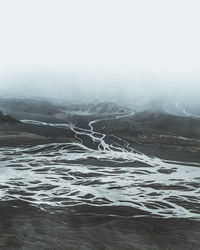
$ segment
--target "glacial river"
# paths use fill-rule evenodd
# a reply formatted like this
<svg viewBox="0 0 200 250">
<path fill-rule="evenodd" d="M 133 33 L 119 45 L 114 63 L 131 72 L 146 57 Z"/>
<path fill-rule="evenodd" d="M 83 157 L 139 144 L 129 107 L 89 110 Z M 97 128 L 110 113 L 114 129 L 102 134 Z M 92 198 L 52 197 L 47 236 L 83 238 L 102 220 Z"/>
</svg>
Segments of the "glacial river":
<svg viewBox="0 0 200 250">
<path fill-rule="evenodd" d="M 60 207 L 70 207 L 84 205 L 95 207 L 121 207 L 125 206 L 141 211 L 134 216 L 146 216 L 150 215 L 167 218 L 192 218 L 198 220 L 200 219 L 200 164 L 193 162 L 189 163 L 182 162 L 168 161 L 154 157 L 150 157 L 136 150 L 125 141 L 115 136 L 105 134 L 94 131 L 93 126 L 97 121 L 93 121 L 89 123 L 89 129 L 78 128 L 73 124 L 53 124 L 27 120 L 23 120 L 24 123 L 47 126 L 51 126 L 74 131 L 77 142 L 55 143 L 36 146 L 22 147 L 3 147 L 0 151 L 0 200 L 21 200 L 26 201 L 43 209 L 47 206 Z M 89 139 L 92 143 L 88 144 Z"/>
</svg>

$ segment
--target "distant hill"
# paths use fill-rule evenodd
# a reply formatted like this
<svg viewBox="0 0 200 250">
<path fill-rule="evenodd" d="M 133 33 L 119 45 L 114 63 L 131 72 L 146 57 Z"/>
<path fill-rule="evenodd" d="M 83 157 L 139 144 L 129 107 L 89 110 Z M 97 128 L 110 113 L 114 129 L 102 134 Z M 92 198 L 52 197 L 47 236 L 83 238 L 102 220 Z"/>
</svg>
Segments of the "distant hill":
<svg viewBox="0 0 200 250">
<path fill-rule="evenodd" d="M 15 98 L 13 99 L 0 99 L 0 106 L 2 110 L 6 110 L 14 112 L 33 113 L 43 114 L 52 115 L 58 112 L 59 112 L 60 107 L 59 107 L 48 101 L 44 100 L 25 99 L 19 99 Z"/>
<path fill-rule="evenodd" d="M 15 119 L 0 111 L 0 123 L 19 123 L 21 122 Z"/>
<path fill-rule="evenodd" d="M 140 112 L 142 113 L 138 113 L 134 116 L 133 117 L 131 121 L 133 129 L 134 128 L 136 128 L 141 131 L 163 133 L 172 133 L 191 136 L 200 136 L 200 120 L 199 118 L 191 117 L 175 116 L 170 114 L 157 112 L 158 113 L 152 112 Z"/>
<path fill-rule="evenodd" d="M 148 135 L 157 134 L 169 134 L 180 135 L 185 136 L 200 137 L 200 119 L 195 117 L 189 117 L 177 116 L 166 113 L 143 111 L 145 112 L 140 112 L 130 117 L 124 117 L 117 119 L 103 120 L 94 125 L 95 130 L 103 131 L 107 133 L 113 133 L 117 132 L 129 134 L 144 134 Z"/>
</svg>

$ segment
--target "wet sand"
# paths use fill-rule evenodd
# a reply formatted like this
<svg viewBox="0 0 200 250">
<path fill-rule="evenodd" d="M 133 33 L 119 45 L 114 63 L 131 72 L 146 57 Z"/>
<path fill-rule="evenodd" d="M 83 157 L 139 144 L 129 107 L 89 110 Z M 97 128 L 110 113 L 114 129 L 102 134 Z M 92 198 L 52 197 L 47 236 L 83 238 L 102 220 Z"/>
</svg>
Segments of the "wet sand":
<svg viewBox="0 0 200 250">
<path fill-rule="evenodd" d="M 100 250 L 111 249 L 120 250 L 124 249 L 131 250 L 180 250 L 184 249 L 191 250 L 196 250 L 200 249 L 200 222 L 186 219 L 167 219 L 147 217 L 135 218 L 131 216 L 134 212 L 128 211 L 122 207 L 122 214 L 127 214 L 122 216 L 110 216 L 110 211 L 105 208 L 95 210 L 95 208 L 67 208 L 63 209 L 49 208 L 47 206 L 45 212 L 22 201 L 16 201 L 4 202 L 0 201 L 0 248 L 6 250 L 33 250 L 37 249 L 60 250 L 87 250 L 85 249 Z"/>
<path fill-rule="evenodd" d="M 98 190 L 105 186 L 109 190 L 108 194 L 117 195 L 121 190 L 123 195 L 125 190 L 130 190 L 134 187 L 141 191 L 141 198 L 143 190 L 153 189 L 152 197 L 146 198 L 147 207 L 152 211 L 163 207 L 163 214 L 168 201 L 189 211 L 194 211 L 197 215 L 199 210 L 198 199 L 195 195 L 199 187 L 199 180 L 197 175 L 194 183 L 192 178 L 190 183 L 183 180 L 173 179 L 171 185 L 151 182 L 143 183 L 143 176 L 153 174 L 148 172 L 152 166 L 139 161 L 124 161 L 117 159 L 110 161 L 110 159 L 98 159 L 98 154 L 89 154 L 84 158 L 71 159 L 68 157 L 64 158 L 63 154 L 75 153 L 73 155 L 84 153 L 83 149 L 74 147 L 68 149 L 63 143 L 72 142 L 80 142 L 80 138 L 89 149 L 98 149 L 98 143 L 94 143 L 87 135 L 80 135 L 78 139 L 72 130 L 48 126 L 18 123 L 20 124 L 0 124 L 0 145 L 3 151 L 1 161 L 1 169 L 8 169 L 7 173 L 15 173 L 17 176 L 12 176 L 0 186 L 2 192 L 6 191 L 4 198 L 0 202 L 0 249 L 5 250 L 75 250 L 81 249 L 102 250 L 106 249 L 117 250 L 125 249 L 136 250 L 200 250 L 200 220 L 193 218 L 187 218 L 175 216 L 171 218 L 162 217 L 141 209 L 137 209 L 133 206 L 115 205 L 105 206 L 110 202 L 103 193 L 99 198 L 93 200 L 92 194 L 82 195 L 81 189 L 91 187 L 91 191 Z M 151 157 L 158 157 L 168 160 L 176 160 L 188 162 L 200 162 L 199 153 L 191 150 L 183 145 L 177 149 L 169 147 L 170 139 L 161 146 L 159 136 L 150 142 L 138 140 L 138 134 L 133 131 L 128 131 L 128 139 L 126 128 L 121 129 L 120 124 L 117 130 L 109 129 L 109 132 L 128 140 L 131 147 L 142 152 Z M 79 127 L 88 128 L 88 122 L 92 120 L 95 116 L 75 116 L 71 118 Z M 159 194 L 166 193 L 168 196 L 168 189 L 172 199 L 166 200 L 165 204 L 161 202 L 150 203 L 150 199 Z M 168 169 L 158 167 L 156 173 L 170 178 L 170 174 L 179 170 L 172 167 Z M 173 193 L 177 191 L 195 193 L 188 197 L 187 202 L 177 199 Z M 55 183 L 62 180 L 75 191 L 73 195 L 69 188 L 64 194 L 63 186 L 59 190 Z M 112 135 L 108 135 L 105 140 L 108 144 L 119 143 Z M 61 206 L 47 205 L 50 200 L 53 193 L 52 204 L 61 200 L 61 204 L 66 202 L 67 206 Z M 41 203 L 36 202 L 37 191 L 41 192 Z M 137 195 L 131 197 L 132 203 L 136 202 Z M 97 168 L 106 166 L 106 169 L 98 172 Z M 22 190 L 19 188 L 27 185 L 27 189 Z M 81 204 L 76 204 L 75 195 Z M 111 178 L 106 181 L 106 175 L 110 176 L 112 174 Z M 117 183 L 113 183 L 112 178 L 115 178 Z M 125 180 L 120 185 L 120 178 Z M 124 199 L 131 195 L 126 193 Z M 188 174 L 191 167 L 188 163 Z M 40 147 L 32 148 L 33 144 Z M 132 180 L 132 175 L 138 178 Z M 65 197 L 62 201 L 62 192 Z M 178 183 L 173 186 L 173 181 Z M 52 118 L 52 122 L 58 122 Z M 45 184 L 48 179 L 49 185 Z M 195 166 L 196 170 L 200 166 Z M 88 172 L 84 172 L 87 167 Z M 132 183 L 132 188 L 128 181 Z M 27 183 L 23 183 L 25 179 Z"/>
</svg>

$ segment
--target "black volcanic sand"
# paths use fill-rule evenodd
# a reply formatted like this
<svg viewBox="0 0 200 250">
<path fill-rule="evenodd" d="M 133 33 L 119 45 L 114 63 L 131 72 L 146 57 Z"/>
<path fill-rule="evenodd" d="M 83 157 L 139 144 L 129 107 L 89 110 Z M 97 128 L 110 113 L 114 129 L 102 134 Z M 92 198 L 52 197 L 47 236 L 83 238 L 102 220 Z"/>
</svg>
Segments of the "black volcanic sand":
<svg viewBox="0 0 200 250">
<path fill-rule="evenodd" d="M 184 249 L 191 250 L 196 250 L 200 249 L 200 222 L 186 219 L 166 219 L 147 217 L 133 217 L 134 211 L 132 212 L 123 207 L 121 209 L 122 217 L 119 210 L 115 214 L 119 216 L 109 216 L 110 212 L 116 209 L 107 209 L 104 207 L 95 209 L 83 208 L 76 208 L 60 209 L 56 212 L 56 208 L 47 210 L 41 210 L 22 201 L 12 201 L 6 202 L 0 201 L 0 249 L 5 250 L 58 250 L 84 250 L 88 249 L 95 250 L 103 250 L 107 249 L 118 250 L 126 249 L 135 250 L 180 250 Z"/>
<path fill-rule="evenodd" d="M 74 138 L 74 134 L 71 130 L 67 129 L 56 128 L 54 127 L 42 125 L 35 125 L 23 123 L 18 123 L 14 124 L 9 123 L 5 124 L 0 124 L 0 146 L 10 146 L 31 145 L 37 145 L 49 143 L 64 142 L 69 142 L 76 141 L 78 140 Z"/>
<path fill-rule="evenodd" d="M 143 112 L 137 113 L 131 116 L 118 119 L 112 119 L 108 120 L 95 124 L 95 128 L 99 129 L 101 130 L 103 126 L 105 131 L 115 131 L 124 132 L 126 131 L 132 134 L 136 135 L 141 134 L 152 135 L 153 133 L 158 134 L 167 134 L 180 135 L 188 137 L 196 138 L 200 138 L 200 118 L 171 115 L 166 113 L 147 111 Z"/>
<path fill-rule="evenodd" d="M 113 115 L 106 115 L 107 122 L 99 122 L 94 125 L 95 130 L 108 134 L 113 134 L 128 141 L 133 148 L 153 157 L 154 156 L 169 160 L 188 161 L 193 161 L 200 162 L 200 142 L 196 142 L 197 138 L 200 141 L 200 137 L 198 135 L 200 130 L 199 119 L 192 119 L 167 115 L 158 113 L 157 116 L 153 113 L 143 112 L 140 117 L 138 113 L 135 119 L 133 115 L 131 118 L 127 117 L 113 120 Z M 33 125 L 22 123 L 0 123 L 0 146 L 38 145 L 43 144 L 60 142 L 60 143 L 77 141 L 72 131 L 68 129 L 63 129 L 40 125 Z M 99 118 L 93 115 L 82 116 L 72 115 L 70 113 L 69 119 L 64 122 L 61 120 L 59 121 L 52 117 L 51 116 L 52 122 L 57 123 L 57 122 L 66 123 L 70 120 L 80 127 L 89 129 L 88 124 L 91 120 Z M 191 142 L 186 140 L 170 138 L 165 139 L 158 137 L 162 134 L 165 134 L 174 136 L 189 136 L 188 131 L 196 133 L 196 137 L 190 135 Z M 97 148 L 97 145 L 89 138 L 85 136 L 82 136 L 86 145 L 92 148 Z M 171 133 L 165 130 L 166 125 L 167 127 L 166 119 L 175 120 L 171 127 Z M 114 138 L 108 135 L 107 139 L 111 142 Z M 153 126 L 151 121 L 152 117 L 159 120 L 153 122 Z M 192 122 L 194 130 L 188 128 Z M 183 124 L 181 131 L 177 128 Z M 173 124 L 178 124 L 174 129 Z M 174 133 L 175 129 L 179 134 Z M 154 135 L 152 140 L 152 134 Z"/>
<path fill-rule="evenodd" d="M 45 207 L 45 211 L 25 202 L 19 200 L 17 201 L 0 201 L 0 249 L 5 250 L 70 250 L 79 249 L 104 250 L 108 249 L 117 250 L 180 250 L 184 249 L 189 250 L 196 250 L 200 249 L 200 222 L 189 219 L 172 219 L 156 218 L 139 210 L 133 209 L 129 207 L 95 207 L 85 206 L 62 208 L 59 207 L 55 208 Z M 148 143 L 137 141 L 138 133 L 142 135 L 149 135 L 151 130 L 159 134 L 165 132 L 165 123 L 166 119 L 159 118 L 159 128 L 154 124 L 147 129 L 145 123 L 139 119 L 137 121 L 138 126 L 135 131 L 133 125 L 132 128 L 125 117 L 124 120 L 128 127 L 123 127 L 123 124 L 114 123 L 115 129 L 109 123 L 108 129 L 104 131 L 112 134 L 119 135 L 124 138 L 128 138 L 129 141 L 134 148 L 151 156 L 156 156 L 166 159 L 185 161 L 200 161 L 200 156 L 199 152 L 191 152 L 184 146 L 177 149 L 161 145 L 159 140 Z M 0 123 L 0 146 L 38 145 L 40 144 L 58 142 L 68 142 L 76 140 L 73 131 L 45 126 L 32 125 L 20 123 Z M 80 127 L 86 127 L 87 122 L 93 118 L 88 116 L 83 118 L 79 117 L 75 119 L 77 123 Z M 96 159 L 90 158 L 79 163 L 96 164 Z M 198 134 L 198 129 L 199 123 L 193 119 L 192 124 L 196 126 L 195 133 Z M 84 140 L 87 145 L 96 147 L 92 142 L 85 137 Z M 189 128 L 185 125 L 180 131 L 182 136 L 185 136 L 184 131 Z M 180 126 L 183 121 L 181 117 L 181 122 L 178 118 L 176 129 Z M 133 217 L 142 215 L 144 217 Z M 102 127 L 97 127 L 100 131 Z M 99 165 L 103 164 L 99 160 Z M 175 126 L 170 123 L 171 127 Z"/>
</svg>

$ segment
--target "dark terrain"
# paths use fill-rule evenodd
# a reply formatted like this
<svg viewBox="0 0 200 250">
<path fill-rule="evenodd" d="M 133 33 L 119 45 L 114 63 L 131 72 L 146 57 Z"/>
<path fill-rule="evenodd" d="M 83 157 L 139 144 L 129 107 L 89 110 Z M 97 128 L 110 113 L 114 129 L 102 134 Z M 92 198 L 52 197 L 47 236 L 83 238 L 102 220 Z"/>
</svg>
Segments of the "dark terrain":
<svg viewBox="0 0 200 250">
<path fill-rule="evenodd" d="M 138 250 L 200 250 L 200 217 L 176 216 L 161 216 L 162 213 L 156 214 L 129 205 L 115 205 L 107 206 L 109 202 L 108 198 L 100 196 L 102 198 L 95 200 L 89 192 L 84 196 L 71 192 L 62 199 L 62 191 L 53 198 L 47 196 L 43 201 L 51 201 L 53 205 L 44 202 L 40 203 L 35 202 L 35 192 L 40 191 L 43 197 L 55 187 L 45 183 L 38 187 L 32 186 L 40 182 L 46 171 L 55 173 L 54 179 L 60 176 L 68 183 L 74 179 L 73 187 L 82 187 L 81 180 L 85 181 L 84 186 L 98 191 L 104 184 L 103 179 L 93 181 L 94 173 L 81 172 L 79 170 L 72 174 L 73 166 L 89 167 L 92 171 L 96 166 L 99 176 L 104 174 L 100 170 L 105 167 L 105 172 L 110 171 L 111 177 L 123 175 L 129 180 L 122 168 L 132 171 L 138 171 L 138 177 L 144 167 L 151 168 L 147 163 L 134 161 L 115 162 L 109 159 L 98 159 L 95 155 L 75 160 L 62 158 L 65 154 L 64 148 L 66 143 L 78 143 L 82 140 L 84 145 L 90 149 L 97 149 L 96 144 L 91 139 L 85 135 L 78 136 L 73 130 L 64 127 L 54 126 L 54 124 L 73 124 L 77 127 L 90 130 L 89 123 L 94 120 L 100 120 L 93 124 L 94 131 L 106 134 L 106 142 L 115 145 L 115 136 L 127 141 L 131 147 L 143 153 L 152 159 L 156 157 L 171 161 L 184 161 L 190 172 L 190 162 L 200 163 L 200 121 L 199 117 L 181 116 L 160 111 L 151 110 L 139 112 L 133 112 L 127 108 L 123 108 L 113 103 L 87 104 L 82 105 L 65 103 L 54 103 L 48 100 L 1 99 L 0 104 L 0 143 L 2 154 L 0 158 L 2 166 L 0 175 L 4 176 L 3 164 L 7 164 L 5 169 L 12 169 L 22 173 L 30 170 L 39 175 L 37 180 L 33 179 L 27 184 L 28 176 L 20 177 L 11 176 L 8 182 L 2 182 L 0 186 L 0 192 L 8 192 L 0 202 L 0 249 L 5 250 L 45 250 L 97 249 L 102 250 L 106 249 L 119 250 L 123 249 Z M 167 186 L 163 183 L 158 183 L 153 187 L 150 182 L 141 184 L 154 189 L 153 196 L 159 195 L 155 192 L 170 189 L 171 193 L 182 190 L 187 192 L 199 190 L 199 176 L 195 176 L 197 182 L 183 185 L 183 179 L 178 183 L 181 185 Z M 172 200 L 176 204 L 200 215 L 199 198 L 191 195 L 191 203 L 187 203 L 184 199 Z M 124 183 L 114 187 L 111 180 L 107 183 L 109 192 L 117 190 L 121 192 L 125 189 L 126 179 Z M 158 171 L 165 176 L 173 172 L 173 168 L 165 169 L 161 167 Z M 157 210 L 157 204 L 152 202 L 149 206 L 150 211 Z M 22 120 L 35 120 L 45 123 L 41 124 L 29 123 Z M 159 208 L 164 208 L 164 200 L 159 202 Z M 79 154 L 83 152 L 79 148 L 75 153 Z M 83 203 L 76 203 L 75 195 L 78 202 L 81 198 Z M 51 144 L 56 145 L 57 149 L 51 148 Z M 64 170 L 69 165 L 71 170 Z M 173 195 L 166 199 L 171 201 Z M 63 168 L 56 167 L 59 163 Z M 15 185 L 11 190 L 10 184 Z M 61 205 L 54 205 L 59 201 Z M 44 149 L 39 147 L 44 144 Z M 137 199 L 131 201 L 137 203 Z M 49 176 L 44 178 L 48 181 Z M 135 184 L 133 179 L 133 190 Z M 71 151 L 67 151 L 69 156 Z M 23 186 L 28 188 L 23 190 Z M 63 185 L 63 194 L 65 189 Z M 124 200 L 128 197 L 124 196 Z"/>
<path fill-rule="evenodd" d="M 56 213 L 45 212 L 22 201 L 13 201 L 11 202 L 1 202 L 0 207 L 0 228 L 1 232 L 0 239 L 0 245 L 1 249 L 10 250 L 22 249 L 33 250 L 37 249 L 60 250 L 66 250 L 79 249 L 83 250 L 90 249 L 96 249 L 101 250 L 110 249 L 123 250 L 121 249 L 139 250 L 143 249 L 148 250 L 180 250 L 185 249 L 189 250 L 200 249 L 199 236 L 200 238 L 200 222 L 184 219 L 163 219 L 147 217 L 133 218 L 129 216 L 111 217 L 106 213 L 106 209 L 102 207 L 103 213 L 95 210 L 91 212 L 72 211 L 72 209 L 64 209 Z"/>
</svg>

